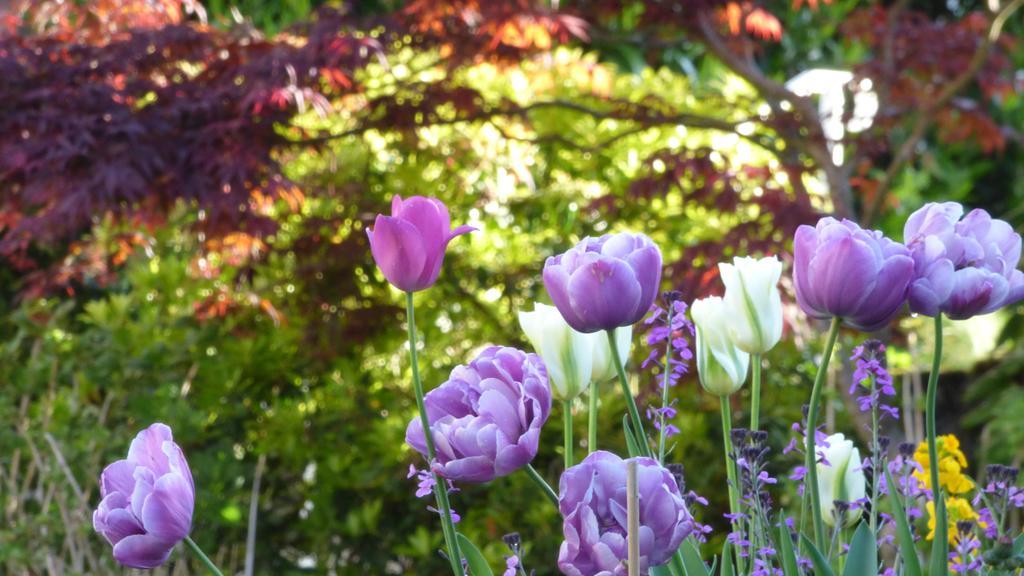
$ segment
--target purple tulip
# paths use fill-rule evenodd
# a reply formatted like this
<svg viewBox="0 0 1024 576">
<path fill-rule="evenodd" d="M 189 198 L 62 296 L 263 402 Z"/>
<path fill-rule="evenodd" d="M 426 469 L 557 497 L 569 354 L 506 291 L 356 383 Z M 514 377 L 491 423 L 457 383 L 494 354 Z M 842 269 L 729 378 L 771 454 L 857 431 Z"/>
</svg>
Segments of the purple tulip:
<svg viewBox="0 0 1024 576">
<path fill-rule="evenodd" d="M 190 533 L 195 497 L 195 488 L 189 467 L 180 448 L 173 440 L 171 429 L 167 425 L 157 423 L 140 432 L 131 444 L 127 459 L 118 461 L 106 467 L 101 476 L 100 487 L 101 501 L 93 516 L 94 529 L 105 537 L 112 546 L 115 560 L 124 566 L 145 569 L 157 568 L 166 561 L 172 549 Z"/>
<path fill-rule="evenodd" d="M 406 292 L 415 292 L 432 286 L 437 280 L 448 243 L 455 237 L 476 230 L 470 226 L 460 226 L 452 231 L 447 207 L 438 199 L 414 196 L 404 201 L 397 194 L 392 201 L 392 217 L 378 214 L 372 229 L 367 229 L 372 254 L 375 261 L 387 280 L 396 287 Z"/>
<path fill-rule="evenodd" d="M 961 219 L 964 207 L 954 202 L 927 204 L 912 214 L 905 224 L 904 239 L 911 252 L 915 266 L 915 277 L 910 286 L 909 303 L 912 311 L 929 316 L 943 313 L 954 319 L 965 319 L 976 315 L 989 313 L 1024 300 L 1024 274 L 1016 268 L 1021 256 L 1022 238 L 1004 221 L 991 218 L 985 210 L 975 209 Z"/>
<path fill-rule="evenodd" d="M 887 325 L 900 311 L 907 297 L 909 284 L 913 277 L 914 264 L 906 247 L 885 237 L 881 232 L 864 230 L 849 220 L 838 221 L 830 217 L 824 217 L 814 227 L 803 225 L 798 228 L 794 241 L 794 279 L 798 304 L 808 315 L 819 319 L 842 318 L 847 324 L 867 332 L 878 330 Z"/>
<path fill-rule="evenodd" d="M 621 233 L 605 235 L 597 239 L 586 238 L 565 253 L 547 259 L 543 272 L 543 281 L 550 297 L 567 323 L 579 332 L 590 333 L 633 325 L 647 313 L 657 294 L 661 277 L 662 259 L 660 251 L 650 238 L 642 234 Z"/>
<path fill-rule="evenodd" d="M 566 470 L 561 477 L 559 487 L 559 508 L 562 515 L 564 540 L 560 548 L 558 566 L 563 573 L 570 576 L 625 576 L 627 572 L 627 518 L 626 461 L 607 451 L 595 451 L 588 455 L 581 463 Z M 651 567 L 665 564 L 694 529 L 694 523 L 672 474 L 650 457 L 635 458 L 638 465 L 640 571 L 645 575 Z"/>
<path fill-rule="evenodd" d="M 511 473 L 531 462 L 537 453 L 540 430 L 548 417 L 551 405 L 551 394 L 545 368 L 539 356 L 512 348 L 495 346 L 484 349 L 471 363 L 453 368 L 448 380 L 425 396 L 426 409 L 436 450 L 436 460 L 432 466 L 437 473 L 450 481 L 486 482 Z M 408 424 L 406 442 L 426 457 L 427 451 L 420 418 L 416 417 Z"/>
</svg>

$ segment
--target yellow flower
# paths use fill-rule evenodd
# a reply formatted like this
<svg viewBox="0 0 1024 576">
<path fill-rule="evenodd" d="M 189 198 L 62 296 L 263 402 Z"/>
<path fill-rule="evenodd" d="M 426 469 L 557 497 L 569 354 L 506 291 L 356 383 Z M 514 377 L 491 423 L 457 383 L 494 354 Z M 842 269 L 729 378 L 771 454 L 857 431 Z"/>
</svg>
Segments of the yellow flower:
<svg viewBox="0 0 1024 576">
<path fill-rule="evenodd" d="M 947 531 L 949 542 L 954 545 L 959 537 L 957 527 L 957 523 L 961 521 L 970 521 L 977 522 L 978 526 L 982 528 L 986 527 L 985 522 L 978 522 L 979 518 L 979 514 L 974 510 L 969 500 L 958 497 L 947 497 L 946 502 L 948 526 Z M 930 541 L 934 539 L 936 523 L 934 502 L 930 500 L 926 503 L 928 515 L 928 526 L 929 532 L 926 539 Z"/>
<path fill-rule="evenodd" d="M 937 437 L 937 444 L 939 480 L 940 485 L 948 494 L 961 494 L 971 491 L 976 484 L 962 472 L 967 466 L 966 457 L 960 448 L 960 443 L 954 434 Z M 923 469 L 914 472 L 915 477 L 923 488 L 930 488 L 930 460 L 926 442 L 921 442 L 915 452 L 914 459 Z"/>
</svg>

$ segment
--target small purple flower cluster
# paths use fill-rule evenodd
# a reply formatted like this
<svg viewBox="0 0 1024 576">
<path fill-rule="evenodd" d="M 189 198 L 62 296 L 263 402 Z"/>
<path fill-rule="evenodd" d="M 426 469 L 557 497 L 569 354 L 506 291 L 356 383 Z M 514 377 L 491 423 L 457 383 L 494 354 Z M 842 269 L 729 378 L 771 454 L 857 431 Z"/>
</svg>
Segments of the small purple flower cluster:
<svg viewBox="0 0 1024 576">
<path fill-rule="evenodd" d="M 671 291 L 663 294 L 665 309 L 656 303 L 652 305 L 649 316 L 644 320 L 644 324 L 650 327 L 644 340 L 651 351 L 641 365 L 644 370 L 654 365 L 665 371 L 665 367 L 660 359 L 666 357 L 666 342 L 669 347 L 668 361 L 669 367 L 668 386 L 675 386 L 681 377 L 689 371 L 689 365 L 693 358 L 690 342 L 695 333 L 693 324 L 687 317 L 687 304 L 681 300 L 680 292 Z M 659 378 L 659 387 L 664 386 L 664 379 Z"/>
<path fill-rule="evenodd" d="M 979 525 L 984 525 L 984 531 L 987 538 L 994 539 L 1003 537 L 1007 519 L 1012 509 L 1024 508 L 1024 490 L 1016 485 L 1019 472 L 1018 468 L 996 464 L 986 467 L 987 484 L 974 497 L 973 504 L 976 508 L 984 504 L 980 511 Z"/>
<path fill-rule="evenodd" d="M 876 410 L 895 419 L 899 419 L 899 412 L 897 408 L 886 403 L 885 398 L 894 398 L 896 393 L 892 377 L 887 370 L 886 351 L 885 345 L 878 340 L 870 339 L 855 348 L 850 360 L 855 362 L 855 369 L 849 390 L 849 394 L 855 398 L 861 412 L 869 412 Z"/>
</svg>

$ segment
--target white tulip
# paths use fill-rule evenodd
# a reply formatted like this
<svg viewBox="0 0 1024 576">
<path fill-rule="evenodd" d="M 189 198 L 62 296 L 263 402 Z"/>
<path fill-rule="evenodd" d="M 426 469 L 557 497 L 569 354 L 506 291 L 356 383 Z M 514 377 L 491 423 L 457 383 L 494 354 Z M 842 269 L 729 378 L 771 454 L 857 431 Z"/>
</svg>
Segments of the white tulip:
<svg viewBox="0 0 1024 576">
<path fill-rule="evenodd" d="M 763 258 L 735 257 L 732 264 L 719 263 L 720 274 L 725 287 L 725 304 L 734 314 L 729 323 L 729 336 L 736 346 L 749 354 L 762 354 L 774 347 L 781 338 L 783 325 L 781 296 L 778 287 L 783 264 L 774 256 Z"/>
<path fill-rule="evenodd" d="M 749 363 L 749 355 L 735 346 L 728 336 L 729 324 L 734 321 L 735 313 L 730 313 L 721 297 L 710 297 L 695 301 L 690 309 L 696 332 L 696 348 L 698 375 L 702 385 L 707 391 L 720 396 L 728 396 L 740 389 L 745 381 Z"/>
<path fill-rule="evenodd" d="M 615 377 L 616 373 L 606 332 L 585 334 L 572 329 L 565 321 L 556 307 L 535 303 L 534 312 L 519 311 L 519 319 L 521 327 L 546 366 L 553 397 L 558 400 L 573 400 L 585 390 L 591 381 L 600 382 Z M 615 330 L 616 340 L 623 362 L 627 361 L 632 333 L 631 326 Z"/>
<path fill-rule="evenodd" d="M 850 440 L 846 439 L 843 434 L 833 434 L 827 438 L 828 447 L 819 446 L 818 452 L 823 455 L 827 464 L 821 462 L 817 464 L 817 474 L 819 498 L 823 520 L 830 526 L 835 527 L 837 518 L 834 502 L 839 501 L 849 503 L 851 507 L 840 520 L 844 527 L 852 526 L 861 516 L 860 507 L 855 508 L 851 505 L 866 496 L 866 481 L 862 468 L 862 463 L 859 451 Z"/>
</svg>

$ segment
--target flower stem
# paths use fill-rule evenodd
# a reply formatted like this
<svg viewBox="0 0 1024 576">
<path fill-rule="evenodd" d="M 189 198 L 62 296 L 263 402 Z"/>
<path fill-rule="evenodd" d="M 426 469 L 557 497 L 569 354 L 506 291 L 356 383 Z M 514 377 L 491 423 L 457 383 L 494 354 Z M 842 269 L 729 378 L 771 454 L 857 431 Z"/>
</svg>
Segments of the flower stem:
<svg viewBox="0 0 1024 576">
<path fill-rule="evenodd" d="M 751 431 L 757 431 L 759 428 L 759 419 L 762 377 L 761 356 L 759 353 L 751 355 L 752 371 L 751 405 L 750 426 Z"/>
<path fill-rule="evenodd" d="M 608 330 L 607 335 L 610 344 L 610 348 L 620 384 L 625 398 L 634 433 L 636 436 L 642 456 L 652 457 L 652 454 L 637 406 L 632 394 L 618 347 L 614 332 L 614 330 Z"/>
<path fill-rule="evenodd" d="M 598 405 L 599 382 L 592 380 L 589 387 L 588 429 L 588 454 L 597 450 Z"/>
<path fill-rule="evenodd" d="M 822 390 L 830 361 L 837 339 L 841 322 L 841 318 L 835 317 L 832 320 L 821 364 L 818 369 L 812 390 L 807 418 L 805 457 L 806 474 L 805 491 L 810 492 L 811 513 L 814 529 L 814 542 L 820 551 L 826 543 L 826 538 L 817 481 L 816 431 L 817 425 L 817 416 Z"/>
<path fill-rule="evenodd" d="M 720 396 L 720 408 L 722 425 L 723 441 L 723 446 L 725 455 L 728 483 L 728 492 L 730 507 L 730 511 L 733 515 L 740 513 L 738 476 L 735 463 L 730 456 L 732 452 L 732 444 L 731 439 L 732 425 L 731 408 L 729 404 L 729 396 Z"/>
<path fill-rule="evenodd" d="M 728 483 L 727 487 L 729 500 L 730 512 L 734 517 L 731 523 L 739 523 L 742 532 L 742 521 L 734 516 L 740 513 L 740 505 L 738 475 L 735 462 L 730 456 L 732 449 L 731 435 L 732 429 L 732 420 L 729 396 L 719 396 L 723 436 L 723 445 Z M 737 546 L 735 558 L 737 562 L 738 574 L 743 574 L 743 560 L 739 543 Z"/>
<path fill-rule="evenodd" d="M 432 467 L 436 454 L 433 438 L 425 405 L 423 388 L 418 369 L 418 360 L 413 293 L 406 292 L 408 337 L 415 395 L 428 454 L 428 466 Z M 432 470 L 435 497 L 440 511 L 443 535 L 448 551 L 448 558 L 455 576 L 463 576 L 461 557 L 456 536 L 456 531 L 452 520 L 450 506 L 447 494 L 447 485 L 444 479 Z"/>
<path fill-rule="evenodd" d="M 666 427 L 665 416 L 665 409 L 668 405 L 668 391 L 670 383 L 671 367 L 672 337 L 671 333 L 674 307 L 670 304 L 667 311 L 666 324 L 670 331 L 666 342 L 665 357 L 663 366 L 662 399 L 662 410 L 659 415 L 658 461 L 663 464 L 665 460 Z"/>
<path fill-rule="evenodd" d="M 572 400 L 564 400 L 563 405 L 564 457 L 564 468 L 567 469 L 574 465 L 573 446 L 574 441 L 573 428 Z"/>
<path fill-rule="evenodd" d="M 874 400 L 877 393 L 877 383 L 876 378 L 873 374 L 870 378 L 872 404 L 871 408 L 872 428 L 872 490 L 869 525 L 872 532 L 877 533 L 878 527 L 877 523 L 878 517 L 879 487 L 881 478 L 884 477 L 884 461 L 879 442 L 879 418 L 878 401 Z"/>
<path fill-rule="evenodd" d="M 939 463 L 937 450 L 936 431 L 937 388 L 941 364 L 943 332 L 942 327 L 942 313 L 937 313 L 934 319 L 934 343 L 933 360 L 928 382 L 926 396 L 926 436 L 929 458 L 930 485 L 935 509 L 936 527 L 940 521 L 945 521 L 944 509 L 945 504 L 940 486 L 939 473 Z M 943 538 L 943 543 L 937 537 L 933 542 L 933 546 L 948 546 L 948 538 Z M 943 562 L 943 567 L 947 566 Z"/>
<path fill-rule="evenodd" d="M 210 559 L 194 541 L 187 535 L 184 540 L 186 545 L 200 560 L 207 568 L 210 572 L 216 576 L 223 576 L 223 574 L 213 563 Z"/>
<path fill-rule="evenodd" d="M 524 469 L 533 481 L 540 487 L 547 498 L 550 501 L 558 508 L 558 496 L 552 488 L 532 465 L 532 464 L 528 464 Z"/>
</svg>

